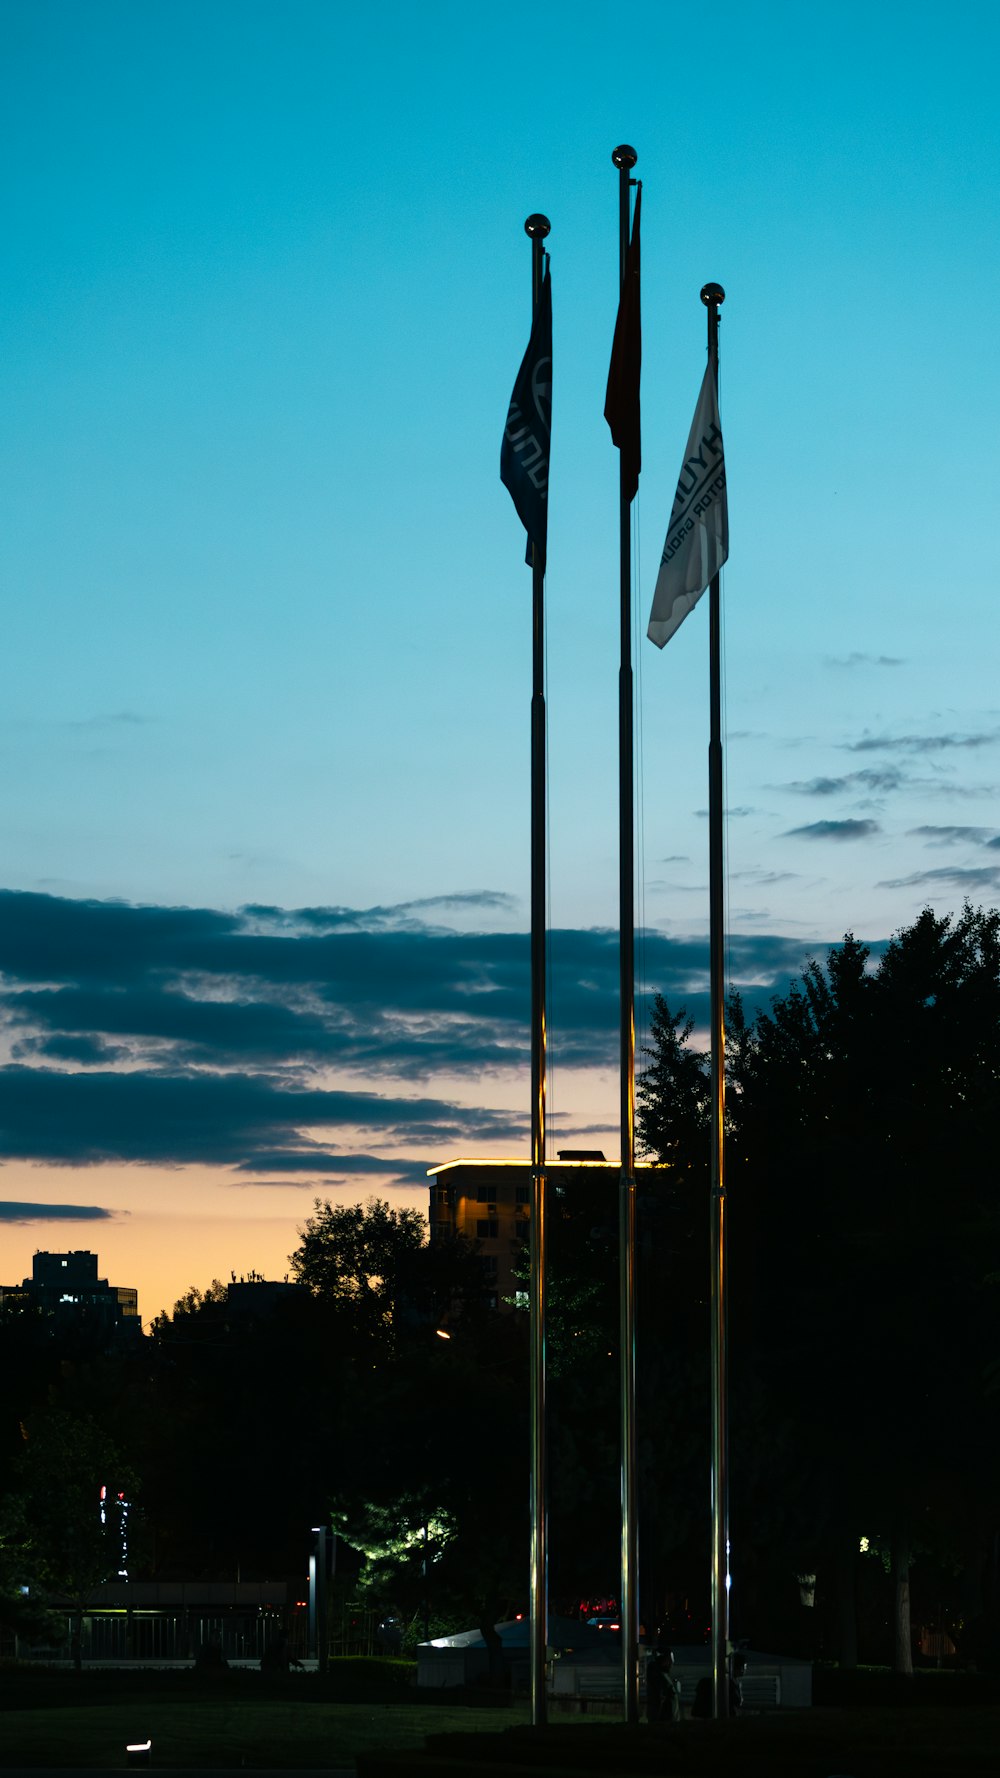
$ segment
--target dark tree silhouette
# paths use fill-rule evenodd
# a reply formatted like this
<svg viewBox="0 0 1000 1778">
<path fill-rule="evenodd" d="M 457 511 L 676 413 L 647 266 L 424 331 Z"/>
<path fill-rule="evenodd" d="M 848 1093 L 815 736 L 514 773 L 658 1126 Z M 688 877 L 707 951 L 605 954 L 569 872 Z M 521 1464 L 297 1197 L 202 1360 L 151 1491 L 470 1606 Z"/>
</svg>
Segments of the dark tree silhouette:
<svg viewBox="0 0 1000 1778">
<path fill-rule="evenodd" d="M 357 1336 L 391 1348 L 420 1326 L 432 1326 L 456 1307 L 469 1314 L 482 1304 L 484 1293 L 482 1272 L 474 1246 L 458 1236 L 428 1242 L 425 1218 L 414 1208 L 393 1209 L 386 1201 L 373 1197 L 364 1205 L 337 1205 L 316 1198 L 313 1215 L 305 1222 L 299 1247 L 289 1258 L 294 1277 L 335 1308 L 346 1311 Z"/>
<path fill-rule="evenodd" d="M 15 1486 L 22 1496 L 20 1520 L 37 1577 L 49 1593 L 66 1595 L 73 1607 L 72 1649 L 75 1667 L 80 1668 L 82 1619 L 93 1591 L 118 1574 L 121 1555 L 119 1521 L 114 1507 L 120 1489 L 126 1499 L 135 1497 L 136 1477 L 113 1442 L 91 1416 L 52 1405 L 36 1411 L 27 1423 L 21 1460 L 15 1471 Z M 106 1490 L 105 1513 L 101 1512 L 101 1487 Z"/>
<path fill-rule="evenodd" d="M 972 1568 L 996 1533 L 997 1401 L 986 1388 L 986 1359 L 998 1351 L 997 1291 L 988 1278 L 997 1232 L 995 1133 L 1000 1105 L 1000 914 L 967 908 L 956 919 L 925 912 L 875 959 L 850 934 L 824 964 L 816 961 L 749 1026 L 735 1013 L 728 1102 L 730 1203 L 734 1533 L 743 1539 L 750 1572 L 779 1566 L 818 1573 L 832 1604 L 840 1581 L 843 1655 L 848 1657 L 859 1537 L 892 1556 L 896 1667 L 910 1669 L 909 1583 L 911 1558 L 929 1549 Z M 684 1177 L 703 1168 L 702 1094 L 707 1064 L 686 1045 L 691 1032 L 661 1004 L 640 1102 L 640 1135 Z"/>
<path fill-rule="evenodd" d="M 497 1678 L 499 1648 L 493 1625 L 524 1604 L 528 1581 L 528 1494 L 527 1355 L 521 1319 L 490 1313 L 453 1319 L 448 1340 L 438 1340 L 434 1327 L 425 1326 L 390 1350 L 381 1349 L 377 1364 L 354 1367 L 344 1406 L 344 1436 L 330 1480 L 330 1512 L 349 1542 L 369 1555 L 363 1583 L 395 1608 L 465 1627 L 472 1621 L 481 1627 Z"/>
</svg>

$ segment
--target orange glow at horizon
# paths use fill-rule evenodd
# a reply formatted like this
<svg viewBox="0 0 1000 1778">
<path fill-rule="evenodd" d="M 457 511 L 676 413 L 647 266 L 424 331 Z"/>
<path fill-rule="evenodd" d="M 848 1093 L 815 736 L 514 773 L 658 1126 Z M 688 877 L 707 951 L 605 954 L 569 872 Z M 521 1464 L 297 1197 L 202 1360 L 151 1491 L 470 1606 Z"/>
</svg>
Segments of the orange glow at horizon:
<svg viewBox="0 0 1000 1778">
<path fill-rule="evenodd" d="M 339 1203 L 354 1203 L 376 1194 L 426 1211 L 426 1187 L 391 1186 L 377 1179 L 349 1182 L 306 1182 L 283 1186 L 233 1185 L 233 1175 L 224 1169 L 108 1167 L 57 1169 L 9 1164 L 1 1174 L 3 1199 L 34 1204 L 98 1205 L 112 1213 L 107 1219 L 50 1219 L 3 1223 L 0 1284 L 11 1286 L 31 1275 L 33 1254 L 38 1251 L 89 1250 L 98 1254 L 100 1276 L 114 1286 L 136 1287 L 144 1327 L 193 1287 L 203 1290 L 216 1278 L 225 1281 L 255 1271 L 269 1278 L 284 1278 L 301 1229 L 317 1196 Z"/>
<path fill-rule="evenodd" d="M 113 1286 L 135 1287 L 144 1327 L 193 1287 L 204 1291 L 212 1281 L 255 1272 L 279 1280 L 289 1272 L 289 1260 L 316 1197 L 350 1205 L 378 1195 L 427 1215 L 429 1179 L 413 1185 L 392 1183 L 397 1159 L 426 1160 L 427 1169 L 455 1163 L 456 1154 L 440 1150 L 421 1156 L 387 1155 L 384 1177 L 375 1172 L 331 1178 L 292 1176 L 259 1184 L 230 1168 L 198 1165 L 176 1167 L 135 1165 L 49 1166 L 11 1160 L 0 1168 L 0 1200 L 31 1205 L 99 1207 L 109 1215 L 78 1220 L 42 1217 L 25 1221 L 0 1221 L 0 1284 L 10 1286 L 30 1275 L 35 1251 L 89 1250 L 98 1254 L 99 1274 Z M 549 1162 L 560 1146 L 600 1147 L 610 1156 L 619 1149 L 615 1114 L 607 1116 L 617 1098 L 617 1078 L 604 1070 L 557 1071 L 547 1110 Z M 530 1090 L 524 1069 L 468 1077 L 435 1076 L 435 1090 L 461 1105 L 523 1113 L 524 1137 L 503 1145 L 506 1159 L 521 1164 L 530 1160 L 528 1125 Z M 495 1161 L 498 1144 L 495 1134 L 479 1142 L 467 1135 L 456 1146 L 466 1159 Z M 372 1151 L 368 1131 L 339 1131 L 338 1144 L 344 1153 Z M 325 1131 L 307 1133 L 322 1145 Z"/>
</svg>

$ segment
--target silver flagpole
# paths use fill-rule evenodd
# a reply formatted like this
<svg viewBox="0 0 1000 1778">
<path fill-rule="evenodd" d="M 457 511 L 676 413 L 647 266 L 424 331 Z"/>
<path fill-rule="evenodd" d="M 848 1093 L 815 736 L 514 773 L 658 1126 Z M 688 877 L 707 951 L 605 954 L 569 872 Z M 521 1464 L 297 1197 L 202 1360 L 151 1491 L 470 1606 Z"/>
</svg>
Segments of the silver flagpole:
<svg viewBox="0 0 1000 1778">
<path fill-rule="evenodd" d="M 712 1399 L 711 1482 L 712 1543 L 711 1584 L 713 1715 L 724 1718 L 729 1712 L 730 1613 L 728 1435 L 727 1292 L 727 1239 L 724 1134 L 725 1096 L 723 765 L 721 730 L 721 648 L 720 585 L 718 572 L 710 581 L 710 730 L 709 763 L 711 1077 L 712 1112 L 711 1179 L 711 1377 Z M 700 292 L 708 311 L 708 353 L 718 383 L 719 310 L 726 297 L 722 287 L 710 282 Z"/>
<path fill-rule="evenodd" d="M 619 694 L 619 825 L 621 1169 L 619 1203 L 619 1256 L 621 1447 L 621 1589 L 620 1612 L 624 1676 L 624 1716 L 630 1725 L 638 1722 L 638 1661 L 639 1625 L 636 1397 L 636 1245 L 634 955 L 633 683 L 632 679 L 630 494 L 624 450 L 620 451 L 620 655 Z M 638 159 L 635 149 L 622 144 L 613 151 L 612 160 L 619 172 L 619 291 L 624 287 L 630 232 L 630 174 Z"/>
<path fill-rule="evenodd" d="M 546 717 L 544 675 L 544 566 L 533 546 L 532 563 L 532 601 L 531 800 L 531 1112 L 532 1202 L 530 1257 L 530 1340 L 531 1446 L 530 1479 L 531 1550 L 530 1555 L 530 1649 L 532 1725 L 541 1726 L 546 1723 L 547 1570 L 546 1333 L 546 1213 L 545 1173 L 546 1031 Z M 540 299 L 544 267 L 544 242 L 550 231 L 549 219 L 533 213 L 524 224 L 532 245 L 532 319 Z"/>
</svg>

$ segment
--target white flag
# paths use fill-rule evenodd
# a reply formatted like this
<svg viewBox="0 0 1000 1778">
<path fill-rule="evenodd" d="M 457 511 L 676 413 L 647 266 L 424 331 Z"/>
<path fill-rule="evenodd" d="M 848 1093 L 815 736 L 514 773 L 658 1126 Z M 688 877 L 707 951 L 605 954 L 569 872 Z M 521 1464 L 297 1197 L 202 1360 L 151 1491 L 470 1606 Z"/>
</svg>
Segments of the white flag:
<svg viewBox="0 0 1000 1778">
<path fill-rule="evenodd" d="M 727 492 L 722 434 L 720 424 L 715 366 L 708 362 L 685 453 L 657 579 L 647 634 L 657 646 L 663 647 L 686 617 L 729 555 Z"/>
</svg>

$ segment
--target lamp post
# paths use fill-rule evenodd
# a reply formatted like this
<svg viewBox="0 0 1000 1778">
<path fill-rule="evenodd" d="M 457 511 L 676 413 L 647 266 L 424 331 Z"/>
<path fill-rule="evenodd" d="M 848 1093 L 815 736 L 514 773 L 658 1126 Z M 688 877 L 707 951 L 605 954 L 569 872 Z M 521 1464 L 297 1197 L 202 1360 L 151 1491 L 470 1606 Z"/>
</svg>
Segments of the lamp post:
<svg viewBox="0 0 1000 1778">
<path fill-rule="evenodd" d="M 309 1558 L 309 1653 L 316 1658 L 318 1672 L 325 1675 L 328 1665 L 328 1577 L 330 1570 L 330 1539 L 333 1534 L 334 1561 L 336 1548 L 335 1536 L 329 1526 L 311 1527 L 316 1542 Z"/>
</svg>

